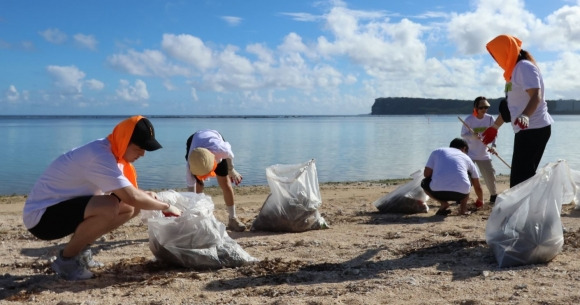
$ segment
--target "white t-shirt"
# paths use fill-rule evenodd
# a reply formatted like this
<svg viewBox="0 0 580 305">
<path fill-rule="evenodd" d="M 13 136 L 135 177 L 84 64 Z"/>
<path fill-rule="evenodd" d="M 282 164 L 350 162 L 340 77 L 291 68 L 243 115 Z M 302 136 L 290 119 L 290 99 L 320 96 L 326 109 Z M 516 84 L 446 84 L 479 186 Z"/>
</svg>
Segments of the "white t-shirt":
<svg viewBox="0 0 580 305">
<path fill-rule="evenodd" d="M 520 127 L 514 124 L 517 118 L 522 114 L 530 99 L 526 89 L 539 88 L 541 92 L 541 101 L 534 113 L 529 118 L 529 129 L 536 129 L 545 127 L 554 123 L 553 119 L 548 112 L 547 104 L 545 100 L 545 92 L 543 79 L 539 70 L 533 63 L 527 60 L 521 60 L 516 65 L 512 73 L 511 84 L 511 90 L 507 91 L 508 101 L 508 106 L 512 121 L 512 127 L 516 133 L 521 130 Z"/>
<path fill-rule="evenodd" d="M 207 149 L 214 154 L 217 163 L 219 163 L 224 159 L 228 158 L 233 159 L 235 154 L 232 152 L 231 145 L 229 142 L 224 141 L 221 135 L 218 131 L 209 129 L 197 131 L 194 135 L 192 141 L 188 154 L 194 149 L 199 147 Z M 188 187 L 192 187 L 196 185 L 196 181 L 194 176 L 191 173 L 189 169 L 189 165 L 186 161 L 186 181 Z"/>
<path fill-rule="evenodd" d="M 73 149 L 54 160 L 36 182 L 27 198 L 23 212 L 23 220 L 26 228 L 30 229 L 37 225 L 46 209 L 51 206 L 70 199 L 81 196 L 102 195 L 111 191 L 132 185 L 130 181 L 125 177 L 112 152 L 109 139 L 103 138 L 91 142 L 83 146 Z"/>
<path fill-rule="evenodd" d="M 435 150 L 431 153 L 427 162 L 426 167 L 433 169 L 432 180 L 430 186 L 432 191 L 449 191 L 467 194 L 470 192 L 471 184 L 470 178 L 479 178 L 479 172 L 473 161 L 464 153 L 459 149 L 448 147 L 444 147 Z"/>
<path fill-rule="evenodd" d="M 473 137 L 467 128 L 468 127 L 463 126 L 461 131 L 461 135 L 464 140 L 468 143 L 469 148 L 468 152 L 468 156 L 473 160 L 491 160 L 491 155 L 488 150 L 485 144 L 480 140 Z M 473 115 L 467 116 L 464 120 L 469 127 L 477 134 L 483 133 L 486 129 L 494 124 L 494 117 L 486 113 L 481 120 Z"/>
</svg>

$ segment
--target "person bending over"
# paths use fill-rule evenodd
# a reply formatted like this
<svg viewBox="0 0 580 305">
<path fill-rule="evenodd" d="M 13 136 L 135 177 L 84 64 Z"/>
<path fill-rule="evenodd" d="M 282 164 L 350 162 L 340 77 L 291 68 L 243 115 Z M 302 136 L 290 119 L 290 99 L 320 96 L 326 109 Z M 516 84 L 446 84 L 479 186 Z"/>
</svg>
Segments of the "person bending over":
<svg viewBox="0 0 580 305">
<path fill-rule="evenodd" d="M 246 230 L 246 226 L 238 219 L 236 215 L 234 191 L 231 183 L 240 184 L 243 178 L 234 168 L 233 160 L 234 156 L 230 143 L 225 141 L 219 132 L 215 130 L 206 129 L 197 131 L 186 140 L 186 159 L 187 163 L 186 178 L 188 189 L 197 193 L 203 193 L 204 187 L 204 181 L 212 177 L 215 177 L 222 191 L 228 214 L 228 220 L 227 229 L 232 231 L 241 232 Z"/>
<path fill-rule="evenodd" d="M 459 210 L 460 215 L 468 215 L 467 204 L 471 187 L 473 185 L 477 198 L 475 205 L 478 209 L 483 206 L 483 193 L 480 184 L 478 171 L 474 163 L 467 155 L 468 149 L 468 144 L 462 138 L 456 138 L 451 141 L 449 147 L 440 148 L 433 151 L 430 155 L 424 170 L 424 178 L 421 183 L 421 187 L 425 190 L 426 194 L 441 204 L 440 209 L 435 213 L 438 215 L 448 215 L 451 211 L 448 209 L 450 205 L 448 201 L 454 201 L 460 205 Z"/>
</svg>

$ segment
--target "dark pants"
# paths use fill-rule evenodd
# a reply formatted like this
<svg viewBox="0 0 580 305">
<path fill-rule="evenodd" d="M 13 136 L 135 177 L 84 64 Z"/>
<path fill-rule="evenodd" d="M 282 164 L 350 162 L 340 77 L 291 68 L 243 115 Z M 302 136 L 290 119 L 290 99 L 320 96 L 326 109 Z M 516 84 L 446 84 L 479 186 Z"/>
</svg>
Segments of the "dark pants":
<svg viewBox="0 0 580 305">
<path fill-rule="evenodd" d="M 522 130 L 515 134 L 512 160 L 510 178 L 510 188 L 515 186 L 520 183 L 535 175 L 548 141 L 551 135 L 551 125 L 538 129 L 530 129 Z"/>
</svg>

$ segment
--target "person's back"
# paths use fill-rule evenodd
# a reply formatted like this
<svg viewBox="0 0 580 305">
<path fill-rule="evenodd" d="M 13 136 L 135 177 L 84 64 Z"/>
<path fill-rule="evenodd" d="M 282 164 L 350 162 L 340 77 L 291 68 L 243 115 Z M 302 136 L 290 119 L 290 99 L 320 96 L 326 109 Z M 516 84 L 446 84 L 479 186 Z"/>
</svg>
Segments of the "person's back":
<svg viewBox="0 0 580 305">
<path fill-rule="evenodd" d="M 470 191 L 471 183 L 468 173 L 470 170 L 470 164 L 473 164 L 470 158 L 465 153 L 455 148 L 445 147 L 434 150 L 427 163 L 427 166 L 432 168 L 433 170 L 431 189 L 435 191 L 451 191 L 463 193 L 467 193 Z"/>
</svg>

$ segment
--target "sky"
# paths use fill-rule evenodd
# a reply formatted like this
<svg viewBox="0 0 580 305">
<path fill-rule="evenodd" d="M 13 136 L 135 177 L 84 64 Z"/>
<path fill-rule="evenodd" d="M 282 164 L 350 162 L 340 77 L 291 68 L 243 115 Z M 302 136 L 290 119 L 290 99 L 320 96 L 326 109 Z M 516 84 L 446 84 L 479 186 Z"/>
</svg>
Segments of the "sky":
<svg viewBox="0 0 580 305">
<path fill-rule="evenodd" d="M 0 5 L 0 115 L 348 115 L 369 114 L 376 97 L 411 97 L 473 100 L 477 96 L 496 98 L 503 96 L 503 72 L 487 52 L 484 45 L 499 34 L 514 35 L 523 41 L 523 47 L 535 57 L 544 78 L 546 99 L 578 99 L 580 82 L 580 0 L 461 0 L 350 1 L 196 0 L 157 1 L 129 0 L 1 0 Z"/>
</svg>

